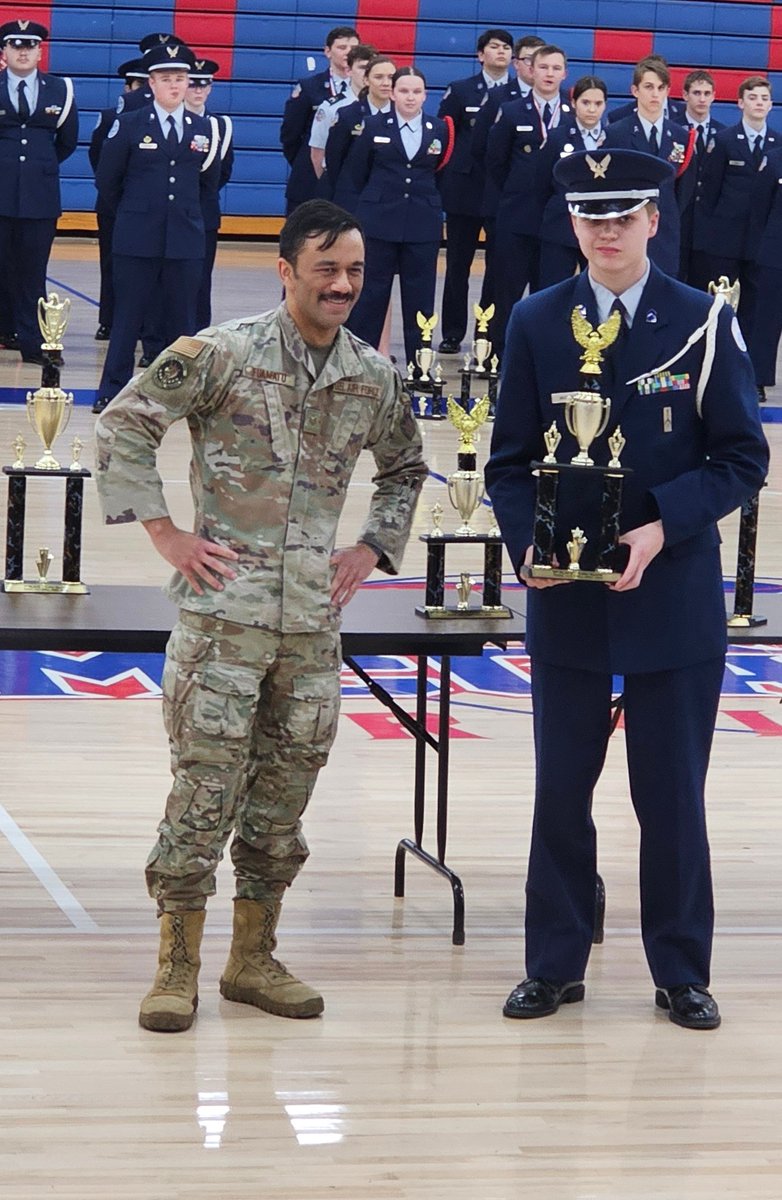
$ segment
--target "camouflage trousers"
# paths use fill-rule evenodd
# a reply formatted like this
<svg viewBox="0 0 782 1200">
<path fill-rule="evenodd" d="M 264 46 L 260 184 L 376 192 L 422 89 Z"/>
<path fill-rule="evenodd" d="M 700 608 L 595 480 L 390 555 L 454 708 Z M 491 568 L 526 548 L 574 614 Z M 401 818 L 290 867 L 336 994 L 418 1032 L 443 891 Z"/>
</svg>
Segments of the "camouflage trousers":
<svg viewBox="0 0 782 1200">
<path fill-rule="evenodd" d="M 232 829 L 236 831 L 230 848 L 238 898 L 262 900 L 281 895 L 309 856 L 300 821 L 335 737 L 339 710 L 341 657 L 338 631 L 296 634 L 270 632 L 183 610 L 168 643 L 163 679 L 164 720 L 170 743 L 173 783 L 157 840 L 146 866 L 147 885 L 161 912 L 201 909 L 215 890 L 215 872 Z"/>
</svg>

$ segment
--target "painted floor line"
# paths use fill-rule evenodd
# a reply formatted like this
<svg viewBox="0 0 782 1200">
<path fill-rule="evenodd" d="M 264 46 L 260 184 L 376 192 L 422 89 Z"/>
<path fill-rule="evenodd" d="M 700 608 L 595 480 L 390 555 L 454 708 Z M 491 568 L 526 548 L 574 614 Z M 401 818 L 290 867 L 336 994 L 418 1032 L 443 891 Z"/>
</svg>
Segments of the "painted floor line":
<svg viewBox="0 0 782 1200">
<path fill-rule="evenodd" d="M 3 806 L 0 804 L 0 831 L 36 877 L 63 913 L 79 933 L 99 933 L 99 927 L 69 890 L 56 873 Z"/>
</svg>

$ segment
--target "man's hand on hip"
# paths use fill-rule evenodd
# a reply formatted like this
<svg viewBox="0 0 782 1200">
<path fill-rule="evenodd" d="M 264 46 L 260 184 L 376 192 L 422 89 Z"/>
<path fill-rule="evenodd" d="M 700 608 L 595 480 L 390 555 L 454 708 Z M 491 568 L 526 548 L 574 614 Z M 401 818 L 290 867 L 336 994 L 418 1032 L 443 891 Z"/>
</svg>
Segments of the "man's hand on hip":
<svg viewBox="0 0 782 1200">
<path fill-rule="evenodd" d="M 360 585 L 376 566 L 380 556 L 373 549 L 364 543 L 359 543 L 352 547 L 338 550 L 332 554 L 330 562 L 334 571 L 332 580 L 331 595 L 332 602 L 343 608 L 351 599 Z"/>
<path fill-rule="evenodd" d="M 236 572 L 228 565 L 229 561 L 238 561 L 239 555 L 233 550 L 176 527 L 169 518 L 159 518 L 142 522 L 159 554 L 185 577 L 197 595 L 204 595 L 202 583 L 215 590 L 223 590 L 223 585 L 219 576 L 229 579 L 236 579 Z"/>
</svg>

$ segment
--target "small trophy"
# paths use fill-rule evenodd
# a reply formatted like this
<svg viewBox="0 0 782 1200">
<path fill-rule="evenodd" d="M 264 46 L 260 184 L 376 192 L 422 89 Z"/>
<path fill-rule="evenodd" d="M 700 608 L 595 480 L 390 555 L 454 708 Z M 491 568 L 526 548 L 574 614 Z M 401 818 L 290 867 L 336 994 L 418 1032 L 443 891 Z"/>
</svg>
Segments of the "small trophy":
<svg viewBox="0 0 782 1200">
<path fill-rule="evenodd" d="M 431 382 L 429 371 L 435 365 L 436 359 L 435 353 L 431 345 L 432 333 L 439 320 L 438 314 L 434 314 L 428 318 L 419 311 L 416 315 L 416 319 L 421 332 L 421 348 L 415 352 L 416 362 L 421 371 L 419 382 L 425 384 Z"/>
<path fill-rule="evenodd" d="M 575 308 L 570 319 L 574 336 L 583 350 L 581 370 L 584 388 L 557 398 L 565 407 L 565 424 L 579 447 L 569 464 L 557 462 L 556 455 L 562 436 L 555 421 L 542 436 L 547 452 L 542 461 L 532 463 L 532 469 L 537 478 L 537 492 L 533 538 L 533 563 L 522 568 L 523 576 L 548 579 L 614 582 L 622 576 L 617 567 L 619 528 L 624 475 L 630 472 L 621 466 L 620 455 L 626 443 L 618 425 L 608 441 L 611 457 L 606 466 L 596 466 L 590 452 L 593 442 L 605 432 L 610 419 L 611 401 L 596 390 L 604 350 L 611 346 L 618 336 L 622 318 L 617 310 L 606 321 L 594 329 L 580 308 Z M 572 526 L 567 546 L 568 566 L 555 566 L 555 542 L 558 520 L 558 493 L 560 477 L 569 471 L 602 475 L 602 498 L 600 506 L 600 524 L 591 567 L 585 563 L 590 557 L 590 539 L 580 525 Z"/>
<path fill-rule="evenodd" d="M 488 324 L 495 314 L 495 306 L 492 302 L 485 310 L 481 309 L 479 304 L 475 303 L 473 309 L 477 324 L 476 337 L 472 343 L 472 350 L 476 363 L 476 373 L 484 374 L 486 370 L 484 363 L 491 353 L 492 343 L 484 335 L 488 333 Z"/>
<path fill-rule="evenodd" d="M 80 438 L 73 439 L 71 467 L 63 469 L 51 451 L 56 438 L 67 426 L 73 408 L 73 396 L 60 388 L 60 367 L 63 335 L 69 319 L 70 299 L 61 300 L 56 292 L 51 292 L 47 299 L 39 299 L 38 320 L 43 340 L 42 387 L 27 393 L 27 411 L 30 424 L 40 437 L 44 452 L 33 467 L 25 466 L 23 457 L 25 442 L 20 434 L 13 445 L 16 458 L 12 465 L 2 467 L 9 480 L 7 515 L 5 575 L 3 589 L 7 592 L 56 593 L 86 593 L 89 589 L 80 580 L 82 516 L 84 479 L 91 473 L 79 462 L 83 444 Z M 55 557 L 49 547 L 41 547 L 36 561 L 37 579 L 24 580 L 24 547 L 27 480 L 30 476 L 45 479 L 64 477 L 66 482 L 63 553 L 63 579 L 49 580 L 49 572 Z"/>
<path fill-rule="evenodd" d="M 502 540 L 492 513 L 491 528 L 487 534 L 478 533 L 470 523 L 483 498 L 484 482 L 482 473 L 477 470 L 476 432 L 489 416 L 489 397 L 484 395 L 468 413 L 450 396 L 447 402 L 448 416 L 460 435 L 456 470 L 447 477 L 449 500 L 461 517 L 462 523 L 453 535 L 445 533 L 441 527 L 443 508 L 438 502 L 432 509 L 433 527 L 429 534 L 422 535 L 421 540 L 427 544 L 427 569 L 425 603 L 415 609 L 418 614 L 428 618 L 507 618 L 512 614 L 501 600 L 502 574 Z M 484 548 L 484 577 L 481 604 L 471 604 L 476 582 L 468 572 L 461 572 L 456 587 L 458 602 L 455 606 L 445 604 L 445 557 L 447 544 L 482 544 Z"/>
</svg>

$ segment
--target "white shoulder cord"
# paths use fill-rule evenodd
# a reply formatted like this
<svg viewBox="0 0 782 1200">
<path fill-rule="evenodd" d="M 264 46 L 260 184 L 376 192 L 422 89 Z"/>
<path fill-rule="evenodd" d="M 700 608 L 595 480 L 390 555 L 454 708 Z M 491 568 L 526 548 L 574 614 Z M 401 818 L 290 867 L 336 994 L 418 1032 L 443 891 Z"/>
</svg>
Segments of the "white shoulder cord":
<svg viewBox="0 0 782 1200">
<path fill-rule="evenodd" d="M 74 92 L 72 80 L 68 77 L 62 77 L 66 90 L 66 99 L 61 113 L 55 128 L 60 128 L 68 117 L 74 100 Z"/>
</svg>

